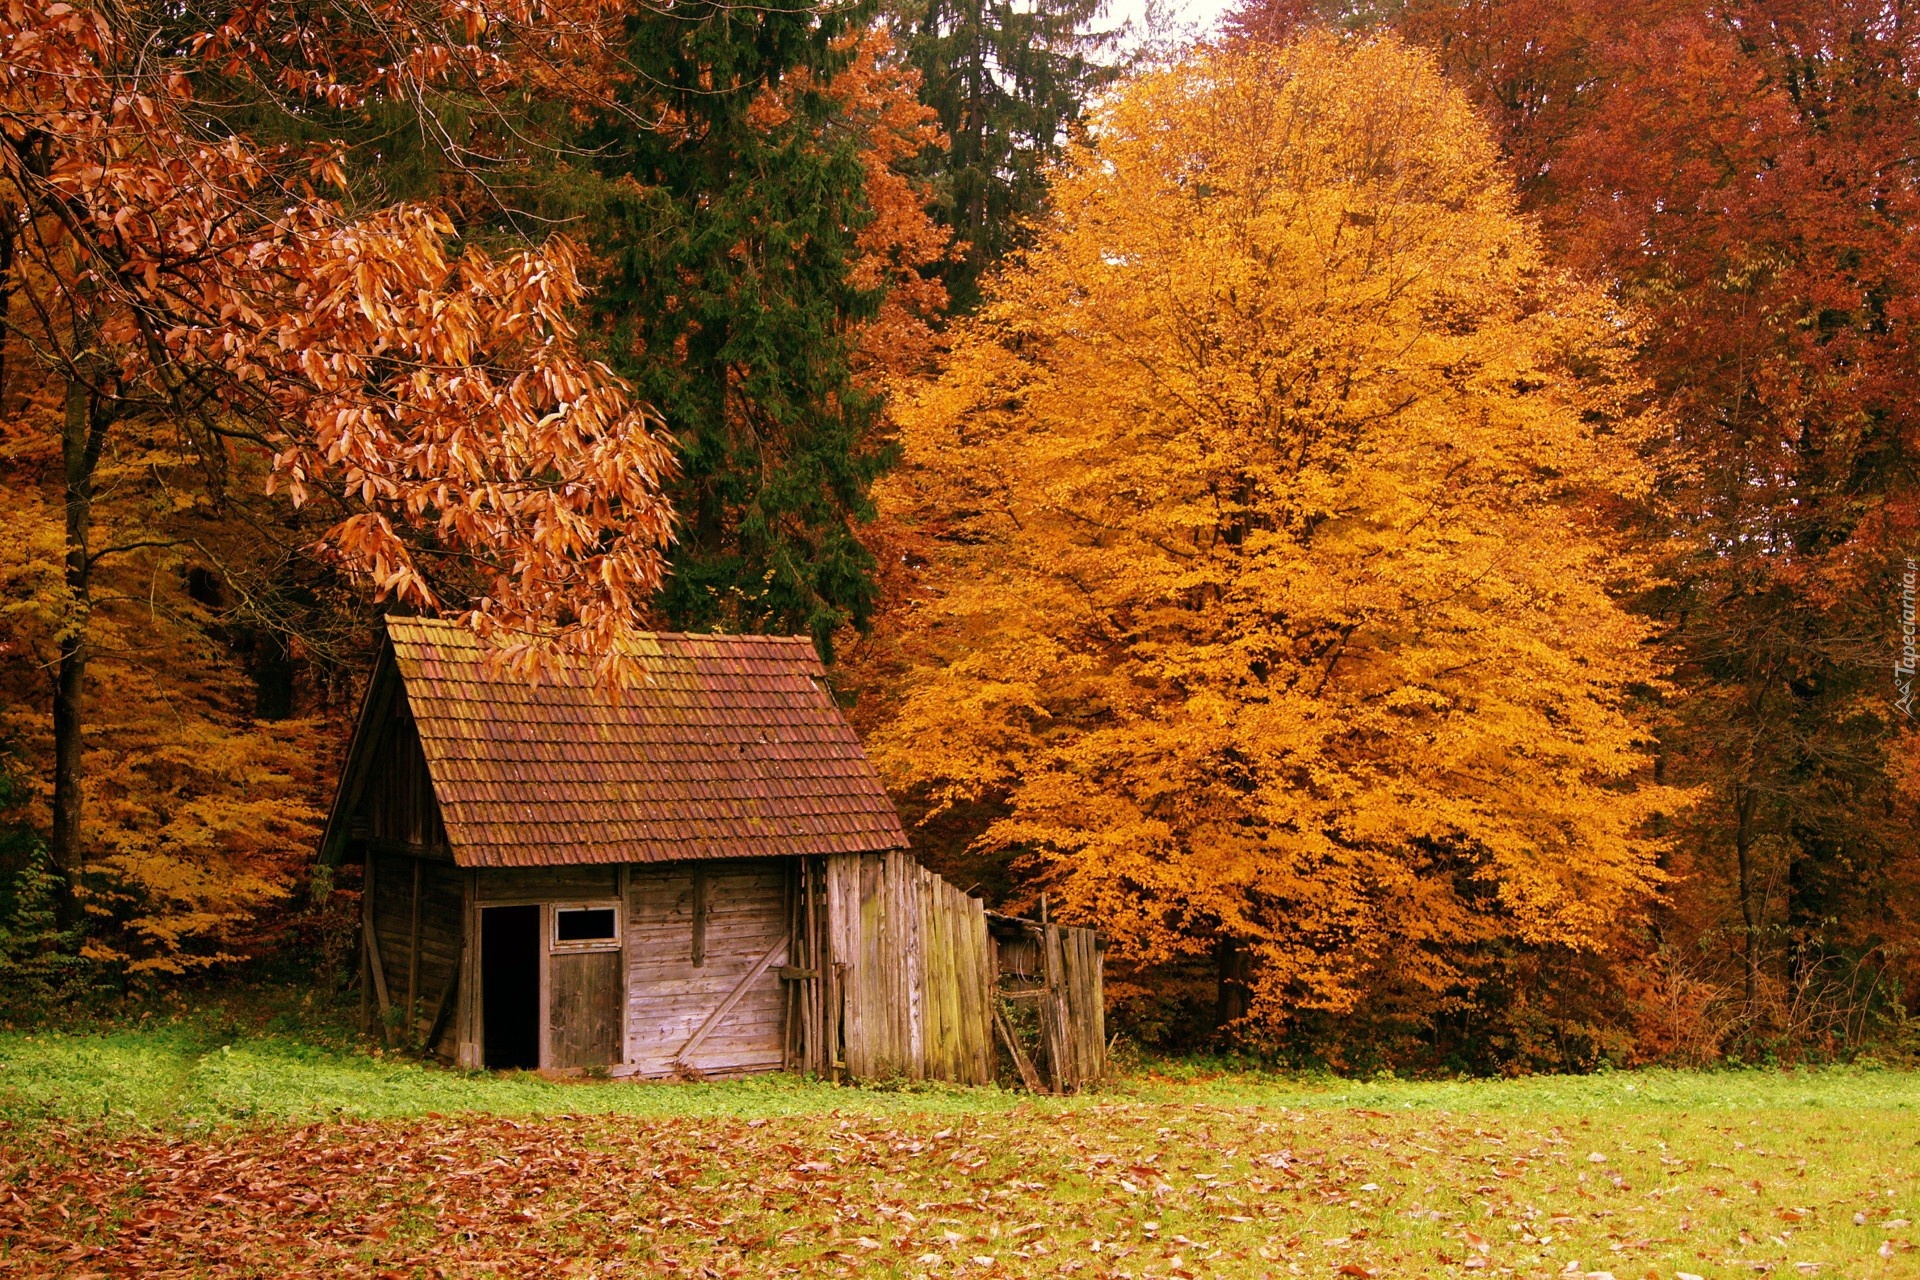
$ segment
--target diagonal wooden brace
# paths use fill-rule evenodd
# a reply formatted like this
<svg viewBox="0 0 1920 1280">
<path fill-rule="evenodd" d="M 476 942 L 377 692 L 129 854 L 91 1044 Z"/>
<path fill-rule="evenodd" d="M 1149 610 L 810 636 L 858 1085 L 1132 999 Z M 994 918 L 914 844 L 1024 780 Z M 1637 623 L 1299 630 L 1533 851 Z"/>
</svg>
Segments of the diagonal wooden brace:
<svg viewBox="0 0 1920 1280">
<path fill-rule="evenodd" d="M 684 1070 L 692 1070 L 689 1060 L 723 1019 L 738 1003 L 752 984 L 762 976 L 787 949 L 789 940 L 783 936 L 748 972 L 736 985 L 721 1003 L 705 1020 L 675 1056 L 675 1067 Z"/>
</svg>

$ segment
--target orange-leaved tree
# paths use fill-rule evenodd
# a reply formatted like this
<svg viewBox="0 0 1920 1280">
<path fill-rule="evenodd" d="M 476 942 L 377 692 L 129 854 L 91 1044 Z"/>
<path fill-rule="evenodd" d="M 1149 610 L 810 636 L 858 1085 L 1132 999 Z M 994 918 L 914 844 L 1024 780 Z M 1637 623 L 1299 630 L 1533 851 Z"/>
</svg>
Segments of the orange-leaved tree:
<svg viewBox="0 0 1920 1280">
<path fill-rule="evenodd" d="M 837 116 L 859 139 L 870 219 L 859 230 L 851 280 L 858 289 L 883 293 L 875 313 L 861 324 L 853 364 L 862 385 L 871 387 L 890 379 L 924 372 L 935 357 L 942 337 L 934 326 L 948 307 L 947 289 L 936 273 L 956 256 L 947 232 L 927 212 L 936 197 L 932 181 L 914 167 L 923 154 L 946 147 L 934 110 L 916 99 L 919 77 L 900 57 L 891 28 L 882 22 L 843 42 L 853 53 L 852 61 L 819 90 L 807 74 L 795 75 L 787 87 L 788 94 L 822 91 L 835 103 Z"/>
<path fill-rule="evenodd" d="M 671 515 L 660 488 L 674 461 L 649 412 L 579 343 L 571 316 L 583 293 L 577 249 L 559 237 L 487 251 L 459 243 L 443 206 L 353 199 L 338 145 L 277 142 L 247 132 L 276 99 L 297 132 L 463 95 L 464 114 L 577 68 L 587 97 L 600 71 L 597 50 L 620 26 L 600 0 L 510 3 L 488 11 L 432 0 L 323 11 L 248 5 L 193 31 L 196 9 L 23 0 L 0 15 L 0 200 L 9 237 L 10 350 L 31 355 L 23 428 L 56 439 L 60 465 L 48 477 L 61 518 L 59 583 L 47 585 L 47 617 L 15 616 L 15 639 L 38 650 L 52 683 L 51 855 L 65 884 L 64 924 L 80 923 L 85 698 L 97 571 L 119 558 L 186 541 L 172 520 L 231 474 L 266 475 L 297 504 L 327 512 L 313 542 L 382 595 L 416 608 L 453 608 L 530 674 L 562 648 L 590 653 L 610 677 L 660 580 Z M 135 520 L 95 525 L 101 467 L 128 467 L 154 495 Z M 426 113 L 422 133 L 442 136 Z"/>
<path fill-rule="evenodd" d="M 1248 38 L 1275 40 L 1317 23 L 1379 22 L 1430 51 L 1487 118 L 1556 259 L 1609 284 L 1642 318 L 1638 367 L 1671 423 L 1676 457 L 1648 544 L 1659 548 L 1661 585 L 1645 606 L 1662 623 L 1679 693 L 1661 737 L 1668 776 L 1704 789 L 1676 839 L 1676 893 L 1646 942 L 1652 987 L 1641 1041 L 1675 1056 L 1841 1050 L 1900 1025 L 1899 990 L 1920 980 L 1920 882 L 1911 853 L 1916 794 L 1904 784 L 1912 719 L 1898 660 L 1901 582 L 1920 521 L 1920 493 L 1909 460 L 1920 441 L 1920 260 L 1913 158 L 1920 153 L 1920 30 L 1894 6 L 1862 0 L 1418 0 L 1388 7 L 1296 0 L 1246 0 L 1230 23 Z"/>
<path fill-rule="evenodd" d="M 1050 220 L 981 314 L 958 333 L 947 374 L 902 409 L 908 465 L 886 496 L 932 547 L 922 598 L 898 621 L 915 664 L 875 747 L 896 788 L 932 803 L 990 809 L 975 846 L 1012 859 L 1029 892 L 1051 891 L 1060 917 L 1097 924 L 1133 972 L 1218 957 L 1225 1019 L 1253 1037 L 1284 1035 L 1302 1016 L 1366 1009 L 1414 1026 L 1472 999 L 1478 957 L 1501 946 L 1601 950 L 1661 881 L 1650 821 L 1683 798 L 1653 782 L 1633 703 L 1661 685 L 1643 626 L 1610 593 L 1640 572 L 1609 523 L 1648 489 L 1651 424 L 1636 409 L 1626 322 L 1598 291 L 1549 268 L 1471 109 L 1424 55 L 1388 38 L 1350 45 L 1316 37 L 1284 49 L 1204 50 L 1119 91 L 1055 179 Z"/>
</svg>

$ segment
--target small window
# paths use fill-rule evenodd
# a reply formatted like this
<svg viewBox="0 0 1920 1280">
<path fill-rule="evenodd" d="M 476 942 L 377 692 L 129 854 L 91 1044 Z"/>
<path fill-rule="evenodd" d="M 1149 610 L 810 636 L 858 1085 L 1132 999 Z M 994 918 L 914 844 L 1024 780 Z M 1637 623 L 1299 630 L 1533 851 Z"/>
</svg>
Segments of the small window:
<svg viewBox="0 0 1920 1280">
<path fill-rule="evenodd" d="M 614 949 L 618 947 L 618 909 L 612 905 L 575 905 L 571 906 L 556 906 L 553 913 L 554 927 L 553 945 L 556 950 L 593 950 Z"/>
</svg>

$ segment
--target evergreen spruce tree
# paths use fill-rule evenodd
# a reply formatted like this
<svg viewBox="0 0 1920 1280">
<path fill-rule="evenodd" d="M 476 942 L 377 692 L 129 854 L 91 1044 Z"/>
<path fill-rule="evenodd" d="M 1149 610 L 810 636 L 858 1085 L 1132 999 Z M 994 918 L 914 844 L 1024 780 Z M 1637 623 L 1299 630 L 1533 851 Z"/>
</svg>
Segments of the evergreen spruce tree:
<svg viewBox="0 0 1920 1280">
<path fill-rule="evenodd" d="M 922 76 L 922 101 L 935 109 L 951 144 L 947 154 L 931 158 L 944 180 L 941 215 L 963 248 L 945 279 L 956 311 L 971 311 L 978 302 L 980 274 L 1020 243 L 1022 221 L 1040 210 L 1046 195 L 1046 165 L 1060 155 L 1091 96 L 1116 76 L 1119 68 L 1101 58 L 1114 44 L 1117 33 L 1098 29 L 1107 0 L 894 0 L 893 15 L 909 60 Z"/>
<path fill-rule="evenodd" d="M 673 496 L 682 520 L 660 609 L 667 624 L 679 628 L 810 632 L 825 656 L 840 625 L 865 626 L 875 601 L 874 559 L 855 531 L 872 514 L 867 488 L 888 463 L 878 397 L 855 382 L 852 366 L 856 325 L 876 312 L 882 293 L 854 279 L 855 239 L 869 217 L 863 165 L 854 136 L 836 125 L 822 87 L 847 60 L 847 36 L 872 17 L 869 9 L 822 9 L 805 0 L 776 0 L 753 7 L 698 2 L 633 20 L 622 97 L 592 134 L 596 167 L 606 181 L 599 236 L 609 269 L 600 287 L 618 369 L 660 411 L 682 447 L 682 471 Z"/>
</svg>

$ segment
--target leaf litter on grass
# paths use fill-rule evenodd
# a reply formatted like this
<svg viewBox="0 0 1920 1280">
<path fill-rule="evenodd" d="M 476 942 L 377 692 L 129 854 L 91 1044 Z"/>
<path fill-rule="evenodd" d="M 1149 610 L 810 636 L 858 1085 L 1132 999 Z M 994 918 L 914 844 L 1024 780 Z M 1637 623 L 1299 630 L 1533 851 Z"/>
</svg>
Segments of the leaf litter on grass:
<svg viewBox="0 0 1920 1280">
<path fill-rule="evenodd" d="M 15 1276 L 407 1276 L 1068 1276 L 1168 1280 L 1207 1276 L 1421 1276 L 1660 1277 L 1920 1275 L 1910 1225 L 1916 1205 L 1913 1139 L 1899 1117 L 1801 1111 L 1752 1116 L 1614 1113 L 1595 1119 L 1130 1101 L 1023 1105 L 979 1115 L 818 1113 L 774 1118 L 431 1115 L 400 1120 L 237 1126 L 194 1134 L 50 1126 L 0 1131 L 0 1268 Z"/>
</svg>

